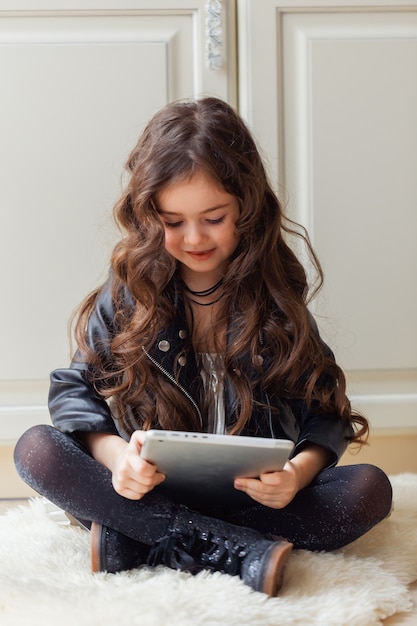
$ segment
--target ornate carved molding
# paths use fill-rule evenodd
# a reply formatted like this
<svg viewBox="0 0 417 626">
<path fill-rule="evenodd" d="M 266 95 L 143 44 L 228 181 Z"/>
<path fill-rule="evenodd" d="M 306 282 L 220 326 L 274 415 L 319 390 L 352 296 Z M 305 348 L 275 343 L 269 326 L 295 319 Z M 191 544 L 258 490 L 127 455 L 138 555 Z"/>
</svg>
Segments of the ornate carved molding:
<svg viewBox="0 0 417 626">
<path fill-rule="evenodd" d="M 205 5 L 206 15 L 206 59 L 207 65 L 210 70 L 217 70 L 223 67 L 223 35 L 222 12 L 222 4 L 221 0 L 207 0 Z"/>
</svg>

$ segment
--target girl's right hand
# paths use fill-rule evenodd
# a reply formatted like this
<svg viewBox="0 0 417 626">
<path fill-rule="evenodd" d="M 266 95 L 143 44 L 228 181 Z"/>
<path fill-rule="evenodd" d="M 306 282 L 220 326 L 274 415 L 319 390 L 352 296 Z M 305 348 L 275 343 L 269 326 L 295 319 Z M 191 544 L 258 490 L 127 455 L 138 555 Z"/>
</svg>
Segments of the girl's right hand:
<svg viewBox="0 0 417 626">
<path fill-rule="evenodd" d="M 145 435 L 145 431 L 138 430 L 133 433 L 129 442 L 121 448 L 112 465 L 112 483 L 114 488 L 118 494 L 126 498 L 134 500 L 139 500 L 156 486 L 165 480 L 165 475 L 157 471 L 157 467 L 144 460 L 140 457 L 140 453 L 143 443 Z"/>
</svg>

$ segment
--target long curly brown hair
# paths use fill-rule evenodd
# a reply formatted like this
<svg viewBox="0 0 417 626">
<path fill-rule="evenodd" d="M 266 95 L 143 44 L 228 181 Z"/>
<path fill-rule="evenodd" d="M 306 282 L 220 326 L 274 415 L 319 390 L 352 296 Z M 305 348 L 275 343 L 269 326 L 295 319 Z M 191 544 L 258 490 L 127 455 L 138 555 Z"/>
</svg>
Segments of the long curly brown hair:
<svg viewBox="0 0 417 626">
<path fill-rule="evenodd" d="M 225 369 L 236 390 L 237 406 L 231 432 L 238 435 L 243 429 L 253 413 L 255 387 L 260 384 L 270 397 L 278 396 L 283 400 L 303 400 L 318 413 L 339 415 L 354 426 L 353 440 L 366 440 L 368 425 L 366 418 L 352 411 L 346 395 L 345 376 L 319 338 L 307 307 L 310 298 L 320 288 L 323 278 L 321 268 L 304 229 L 287 218 L 269 182 L 261 157 L 254 140 L 243 121 L 229 105 L 215 97 L 171 103 L 158 112 L 147 125 L 130 155 L 126 167 L 130 177 L 123 194 L 115 206 L 114 215 L 122 235 L 112 254 L 114 314 L 113 326 L 115 330 L 105 356 L 88 345 L 85 329 L 100 289 L 95 291 L 81 304 L 75 329 L 79 350 L 90 367 L 96 388 L 106 397 L 112 396 L 116 402 L 119 417 L 128 433 L 135 428 L 148 428 L 156 424 L 162 428 L 196 430 L 202 429 L 194 410 L 178 389 L 158 373 L 144 353 L 152 346 L 158 334 L 173 318 L 175 311 L 172 299 L 172 286 L 176 279 L 177 262 L 164 249 L 164 227 L 157 212 L 156 195 L 169 184 L 189 178 L 197 171 L 203 171 L 239 200 L 240 214 L 236 227 L 239 242 L 225 274 L 218 324 L 228 320 L 234 339 L 223 346 Z M 303 242 L 318 276 L 310 294 L 305 270 L 288 242 L 294 237 Z M 258 367 L 257 377 L 246 372 L 243 364 L 256 355 L 264 356 L 268 367 Z M 125 298 L 126 286 L 134 303 L 127 308 Z"/>
</svg>

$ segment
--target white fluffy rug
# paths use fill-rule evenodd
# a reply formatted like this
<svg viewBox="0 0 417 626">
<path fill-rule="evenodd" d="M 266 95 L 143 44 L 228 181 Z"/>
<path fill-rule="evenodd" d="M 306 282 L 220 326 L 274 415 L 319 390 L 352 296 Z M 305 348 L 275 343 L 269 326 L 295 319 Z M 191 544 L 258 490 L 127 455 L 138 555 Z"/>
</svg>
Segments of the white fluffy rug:
<svg viewBox="0 0 417 626">
<path fill-rule="evenodd" d="M 362 538 L 344 549 L 333 553 L 294 552 L 289 562 L 284 586 L 279 597 L 270 599 L 262 594 L 253 592 L 236 577 L 204 572 L 195 577 L 160 567 L 153 570 L 148 568 L 115 575 L 89 573 L 89 533 L 76 527 L 56 525 L 39 498 L 0 517 L 0 622 L 2 626 L 18 625 L 43 626 L 160 626 L 164 624 L 171 626 L 306 626 L 370 626 L 382 624 L 380 620 L 397 612 L 411 609 L 411 600 L 407 585 L 417 579 L 417 474 L 404 474 L 392 477 L 395 507 L 391 516 Z"/>
</svg>

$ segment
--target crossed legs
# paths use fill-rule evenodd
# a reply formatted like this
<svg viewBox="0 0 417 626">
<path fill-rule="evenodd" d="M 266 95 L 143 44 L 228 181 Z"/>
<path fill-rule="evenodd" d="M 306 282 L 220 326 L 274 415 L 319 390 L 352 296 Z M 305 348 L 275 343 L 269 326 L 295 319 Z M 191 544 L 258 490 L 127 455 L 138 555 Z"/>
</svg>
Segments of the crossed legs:
<svg viewBox="0 0 417 626">
<path fill-rule="evenodd" d="M 22 435 L 15 448 L 15 465 L 22 479 L 36 491 L 87 525 L 94 521 L 109 527 L 135 540 L 151 545 L 165 533 L 172 515 L 172 503 L 154 490 L 139 501 L 129 500 L 117 494 L 112 485 L 110 471 L 92 458 L 86 449 L 73 436 L 62 433 L 48 424 L 34 427 Z M 371 465 L 357 465 L 326 469 L 306 488 L 299 492 L 291 503 L 280 511 L 256 504 L 252 507 L 236 511 L 224 511 L 216 516 L 234 524 L 251 528 L 261 533 L 269 533 L 283 537 L 293 543 L 294 547 L 312 550 L 331 550 L 339 548 L 358 538 L 387 516 L 391 510 L 392 492 L 388 478 L 381 470 Z"/>
</svg>

